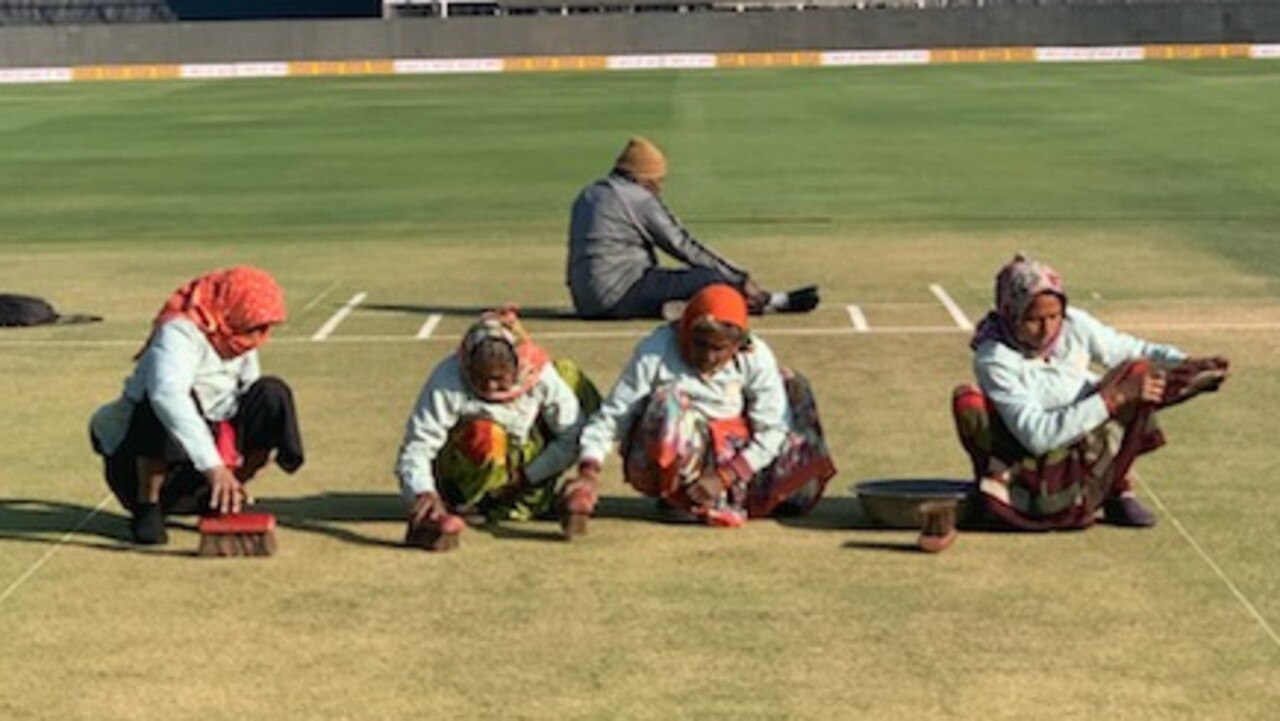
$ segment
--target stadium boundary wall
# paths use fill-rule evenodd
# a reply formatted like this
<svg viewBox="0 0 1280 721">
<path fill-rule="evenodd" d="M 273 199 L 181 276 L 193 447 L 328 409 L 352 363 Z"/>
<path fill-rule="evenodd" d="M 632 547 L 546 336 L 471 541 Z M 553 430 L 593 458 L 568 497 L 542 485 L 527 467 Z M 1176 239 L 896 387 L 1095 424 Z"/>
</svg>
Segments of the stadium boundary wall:
<svg viewBox="0 0 1280 721">
<path fill-rule="evenodd" d="M 1185 59 L 1208 57 L 1277 57 L 1280 44 L 1280 4 L 1271 1 L 1164 5 L 1028 6 L 910 10 L 890 9 L 826 9 L 764 12 L 345 20 L 0 27 L 0 79 L 9 82 L 110 79 L 603 69 L 894 64 L 941 62 Z"/>
</svg>

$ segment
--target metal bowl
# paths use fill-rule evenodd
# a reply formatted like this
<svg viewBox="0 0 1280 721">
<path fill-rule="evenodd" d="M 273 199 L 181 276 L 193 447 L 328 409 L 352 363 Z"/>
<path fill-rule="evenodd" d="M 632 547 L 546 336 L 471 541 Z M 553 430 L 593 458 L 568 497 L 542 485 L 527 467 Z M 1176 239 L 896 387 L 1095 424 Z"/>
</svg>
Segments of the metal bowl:
<svg viewBox="0 0 1280 721">
<path fill-rule="evenodd" d="M 859 482 L 851 488 L 857 495 L 864 514 L 871 520 L 886 527 L 897 528 L 919 528 L 921 523 L 918 511 L 920 505 L 927 501 L 957 500 L 957 517 L 963 517 L 966 501 L 973 487 L 972 481 L 937 479 L 887 479 Z"/>
</svg>

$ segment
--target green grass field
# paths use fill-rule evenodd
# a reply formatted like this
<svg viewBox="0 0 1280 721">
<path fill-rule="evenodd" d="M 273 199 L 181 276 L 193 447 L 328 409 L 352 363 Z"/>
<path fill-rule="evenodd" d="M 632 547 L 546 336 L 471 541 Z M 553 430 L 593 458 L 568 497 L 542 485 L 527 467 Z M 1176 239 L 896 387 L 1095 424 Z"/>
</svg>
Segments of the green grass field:
<svg viewBox="0 0 1280 721">
<path fill-rule="evenodd" d="M 103 313 L 105 324 L 0 331 L 0 719 L 956 718 L 1274 719 L 1280 705 L 1280 590 L 1275 416 L 1280 380 L 1280 63 L 1201 62 L 1080 67 L 1012 66 L 105 84 L 0 88 L 0 291 L 45 295 L 63 311 Z M 579 187 L 605 171 L 629 134 L 652 136 L 672 157 L 668 200 L 696 234 L 777 287 L 820 282 L 826 304 L 808 317 L 764 318 L 759 326 L 782 360 L 812 378 L 840 473 L 813 517 L 728 532 L 656 522 L 652 504 L 625 488 L 612 462 L 599 518 L 583 543 L 560 543 L 550 522 L 469 530 L 458 553 L 435 556 L 399 547 L 403 513 L 391 471 L 402 425 L 426 372 L 451 349 L 475 307 L 515 300 L 527 307 L 562 307 L 566 211 Z M 908 552 L 914 533 L 869 528 L 848 487 L 867 478 L 967 475 L 947 409 L 951 386 L 970 377 L 967 337 L 928 288 L 940 284 L 970 319 L 986 311 L 994 270 L 1020 248 L 1052 261 L 1065 275 L 1073 300 L 1125 330 L 1235 360 L 1235 377 L 1222 393 L 1163 414 L 1170 445 L 1139 463 L 1144 496 L 1162 517 L 1158 528 L 1031 536 L 969 533 L 937 558 Z M 176 518 L 168 548 L 136 551 L 86 440 L 87 415 L 115 395 L 161 299 L 193 274 L 239 262 L 274 270 L 288 293 L 292 318 L 264 351 L 264 364 L 296 388 L 309 462 L 294 478 L 272 471 L 253 484 L 262 506 L 280 516 L 279 556 L 256 562 L 197 560 L 191 522 Z M 598 324 L 531 319 L 531 331 L 608 386 L 649 323 Z M 308 339 L 356 292 L 369 297 L 324 343 Z M 860 305 L 873 332 L 853 333 L 845 305 Z M 431 312 L 444 317 L 431 340 L 413 339 Z"/>
</svg>

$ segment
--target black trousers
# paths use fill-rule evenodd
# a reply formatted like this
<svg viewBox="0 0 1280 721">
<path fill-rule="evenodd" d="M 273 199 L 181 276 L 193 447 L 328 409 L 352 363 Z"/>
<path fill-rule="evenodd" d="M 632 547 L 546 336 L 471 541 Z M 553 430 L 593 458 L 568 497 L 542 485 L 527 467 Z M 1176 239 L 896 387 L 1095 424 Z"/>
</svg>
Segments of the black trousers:
<svg viewBox="0 0 1280 721">
<path fill-rule="evenodd" d="M 694 267 L 678 269 L 656 268 L 649 269 L 636 284 L 631 287 L 619 302 L 600 317 L 620 319 L 633 318 L 661 318 L 663 305 L 667 302 L 688 300 L 708 285 L 729 282 L 717 272 L 708 268 Z"/>
<path fill-rule="evenodd" d="M 207 509 L 211 489 L 202 473 L 195 469 L 185 451 L 157 418 L 149 400 L 145 398 L 135 407 L 125 439 L 112 455 L 104 458 L 104 475 L 111 490 L 125 509 L 132 511 L 137 503 L 138 492 L 137 459 L 141 457 L 164 460 L 169 463 L 169 472 L 161 491 L 160 505 L 166 514 L 197 514 Z M 274 449 L 276 463 L 289 474 L 303 466 L 304 454 L 292 392 L 284 380 L 271 376 L 262 376 L 240 396 L 238 413 L 230 420 L 235 425 L 238 450 L 245 457 Z"/>
</svg>

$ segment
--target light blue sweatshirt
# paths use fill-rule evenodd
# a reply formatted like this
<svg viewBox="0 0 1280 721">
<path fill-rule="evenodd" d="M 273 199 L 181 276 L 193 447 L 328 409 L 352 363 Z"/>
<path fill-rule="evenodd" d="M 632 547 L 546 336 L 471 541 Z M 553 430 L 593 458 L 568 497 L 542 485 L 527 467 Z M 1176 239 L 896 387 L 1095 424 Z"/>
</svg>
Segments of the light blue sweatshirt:
<svg viewBox="0 0 1280 721">
<path fill-rule="evenodd" d="M 433 462 L 447 441 L 450 430 L 463 418 L 483 418 L 491 420 L 503 427 L 513 445 L 525 443 L 539 418 L 544 420 L 552 436 L 539 454 L 524 467 L 526 478 L 535 485 L 555 477 L 573 464 L 577 450 L 577 436 L 582 421 L 580 405 L 576 396 L 550 363 L 545 366 L 534 386 L 524 394 L 508 402 L 490 402 L 476 396 L 465 381 L 456 355 L 451 355 L 435 367 L 422 388 L 406 426 L 395 469 L 403 497 L 410 503 L 418 494 L 437 491 Z"/>
<path fill-rule="evenodd" d="M 100 408 L 91 418 L 90 429 L 99 449 L 107 455 L 114 453 L 126 436 L 134 406 L 145 397 L 149 400 L 158 419 L 186 452 L 196 469 L 202 472 L 224 464 L 216 448 L 208 423 L 230 419 L 238 412 L 238 398 L 261 374 L 257 351 L 253 350 L 230 360 L 223 359 L 193 322 L 185 318 L 175 318 L 161 325 L 125 383 L 122 397 Z"/>
<path fill-rule="evenodd" d="M 989 340 L 979 345 L 975 352 L 974 367 L 979 386 L 991 399 L 1005 424 L 1026 449 L 1037 455 L 1071 444 L 1107 421 L 1110 415 L 1096 387 L 1101 376 L 1092 368 L 1095 363 L 1108 370 L 1130 360 L 1146 357 L 1158 366 L 1171 367 L 1185 359 L 1186 355 L 1175 347 L 1151 343 L 1113 329 L 1079 308 L 1068 307 L 1058 342 L 1048 358 L 1031 357 L 996 340 Z"/>
</svg>

